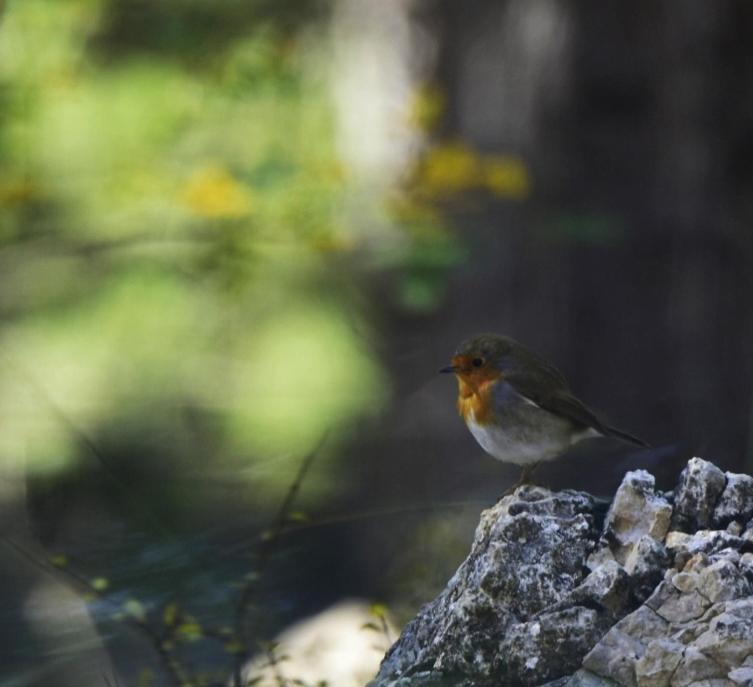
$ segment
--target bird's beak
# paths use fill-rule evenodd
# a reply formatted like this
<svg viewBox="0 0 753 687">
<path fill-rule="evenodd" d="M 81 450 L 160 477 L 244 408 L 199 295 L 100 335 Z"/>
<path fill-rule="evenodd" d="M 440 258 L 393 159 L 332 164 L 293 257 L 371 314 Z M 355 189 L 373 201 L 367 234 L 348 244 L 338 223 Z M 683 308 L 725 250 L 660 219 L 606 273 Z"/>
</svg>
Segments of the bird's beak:
<svg viewBox="0 0 753 687">
<path fill-rule="evenodd" d="M 453 365 L 451 365 L 443 368 L 439 370 L 439 373 L 448 374 L 457 372 L 457 367 Z"/>
</svg>

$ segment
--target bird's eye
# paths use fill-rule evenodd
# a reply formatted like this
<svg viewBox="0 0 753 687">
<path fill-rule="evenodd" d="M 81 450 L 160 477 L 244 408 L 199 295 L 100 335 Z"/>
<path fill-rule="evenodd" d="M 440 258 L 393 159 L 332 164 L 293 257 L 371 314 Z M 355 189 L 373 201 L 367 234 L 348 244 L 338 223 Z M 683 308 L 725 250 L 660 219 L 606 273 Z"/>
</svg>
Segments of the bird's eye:
<svg viewBox="0 0 753 687">
<path fill-rule="evenodd" d="M 478 367 L 483 366 L 484 362 L 482 358 L 475 358 L 472 360 L 472 364 L 474 367 Z"/>
</svg>

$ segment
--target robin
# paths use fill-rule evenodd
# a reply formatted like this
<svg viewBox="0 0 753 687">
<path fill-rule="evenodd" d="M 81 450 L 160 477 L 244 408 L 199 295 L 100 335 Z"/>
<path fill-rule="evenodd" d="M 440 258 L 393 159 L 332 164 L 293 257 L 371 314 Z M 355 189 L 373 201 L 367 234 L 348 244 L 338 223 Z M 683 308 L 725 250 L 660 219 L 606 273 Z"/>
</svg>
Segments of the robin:
<svg viewBox="0 0 753 687">
<path fill-rule="evenodd" d="M 484 450 L 498 460 L 523 466 L 518 485 L 527 483 L 540 462 L 552 460 L 569 447 L 583 439 L 608 436 L 642 447 L 649 447 L 646 443 L 628 433 L 607 424 L 570 392 L 567 381 L 557 369 L 513 339 L 493 334 L 483 334 L 467 340 L 459 346 L 451 360 L 452 364 L 440 370 L 441 373 L 454 373 L 458 381 L 457 409 L 475 438 Z"/>
</svg>

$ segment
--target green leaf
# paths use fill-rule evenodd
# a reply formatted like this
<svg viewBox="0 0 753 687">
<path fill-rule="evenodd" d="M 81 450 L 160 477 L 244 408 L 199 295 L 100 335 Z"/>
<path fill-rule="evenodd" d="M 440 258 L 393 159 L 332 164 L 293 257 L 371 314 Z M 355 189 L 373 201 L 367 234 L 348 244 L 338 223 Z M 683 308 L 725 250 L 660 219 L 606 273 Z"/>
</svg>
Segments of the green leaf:
<svg viewBox="0 0 753 687">
<path fill-rule="evenodd" d="M 91 580 L 90 584 L 92 588 L 98 592 L 103 592 L 107 590 L 109 586 L 109 582 L 106 578 L 102 577 L 98 577 Z"/>
<path fill-rule="evenodd" d="M 49 562 L 54 566 L 58 568 L 64 568 L 68 566 L 69 561 L 68 557 L 64 554 L 57 554 L 49 558 Z"/>
<path fill-rule="evenodd" d="M 239 641 L 235 640 L 225 644 L 224 647 L 225 651 L 232 654 L 238 654 L 243 653 L 245 650 L 244 644 Z"/>
<path fill-rule="evenodd" d="M 201 626 L 194 618 L 188 618 L 185 622 L 181 623 L 176 629 L 176 633 L 183 641 L 195 641 L 201 638 L 202 634 L 203 634 Z"/>
<path fill-rule="evenodd" d="M 307 522 L 311 519 L 305 512 L 301 511 L 294 511 L 289 514 L 288 519 L 291 522 Z"/>
<path fill-rule="evenodd" d="M 140 622 L 146 622 L 146 612 L 142 603 L 135 599 L 130 599 L 122 604 L 122 609 L 126 615 Z"/>
<path fill-rule="evenodd" d="M 379 618 L 384 618 L 388 611 L 386 605 L 379 603 L 372 603 L 368 611 L 373 615 Z"/>
<path fill-rule="evenodd" d="M 167 605 L 164 610 L 162 616 L 163 622 L 166 626 L 171 627 L 177 622 L 179 611 L 179 607 L 177 603 L 174 602 Z"/>
</svg>

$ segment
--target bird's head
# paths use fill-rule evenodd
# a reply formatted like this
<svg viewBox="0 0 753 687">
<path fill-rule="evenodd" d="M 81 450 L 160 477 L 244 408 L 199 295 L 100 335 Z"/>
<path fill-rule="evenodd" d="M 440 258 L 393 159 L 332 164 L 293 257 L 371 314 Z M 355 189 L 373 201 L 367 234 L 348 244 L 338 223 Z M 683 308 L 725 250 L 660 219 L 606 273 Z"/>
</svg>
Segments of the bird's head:
<svg viewBox="0 0 753 687">
<path fill-rule="evenodd" d="M 440 373 L 454 373 L 458 378 L 462 390 L 465 385 L 471 389 L 475 390 L 502 377 L 504 371 L 514 364 L 515 358 L 516 343 L 510 338 L 492 334 L 483 334 L 467 340 L 460 344 L 451 359 L 451 365 L 441 369 Z"/>
</svg>

